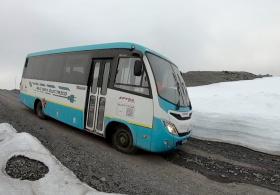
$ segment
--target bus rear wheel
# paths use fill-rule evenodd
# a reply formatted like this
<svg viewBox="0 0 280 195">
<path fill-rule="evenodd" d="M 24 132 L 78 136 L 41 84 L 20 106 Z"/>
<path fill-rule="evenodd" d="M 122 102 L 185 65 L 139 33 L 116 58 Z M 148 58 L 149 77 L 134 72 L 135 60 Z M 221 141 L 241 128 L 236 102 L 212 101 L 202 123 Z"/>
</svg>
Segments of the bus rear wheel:
<svg viewBox="0 0 280 195">
<path fill-rule="evenodd" d="M 38 101 L 35 108 L 35 112 L 37 116 L 41 119 L 46 119 L 46 116 L 43 111 L 43 107 L 41 101 Z"/>
<path fill-rule="evenodd" d="M 137 149 L 133 144 L 133 138 L 131 133 L 128 129 L 121 126 L 119 126 L 115 132 L 112 137 L 112 143 L 115 148 L 119 151 L 125 153 L 132 154 L 136 152 L 137 150 Z"/>
</svg>

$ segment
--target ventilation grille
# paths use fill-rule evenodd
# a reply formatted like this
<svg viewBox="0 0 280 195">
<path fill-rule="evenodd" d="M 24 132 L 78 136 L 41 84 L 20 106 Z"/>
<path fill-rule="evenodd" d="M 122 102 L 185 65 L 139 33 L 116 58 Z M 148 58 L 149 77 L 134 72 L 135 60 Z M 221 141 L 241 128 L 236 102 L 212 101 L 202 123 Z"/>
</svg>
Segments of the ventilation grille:
<svg viewBox="0 0 280 195">
<path fill-rule="evenodd" d="M 183 117 L 179 114 L 177 113 L 173 113 L 171 112 L 169 113 L 177 119 L 180 120 L 189 120 L 191 117 L 192 113 L 189 114 L 189 116 Z"/>
</svg>

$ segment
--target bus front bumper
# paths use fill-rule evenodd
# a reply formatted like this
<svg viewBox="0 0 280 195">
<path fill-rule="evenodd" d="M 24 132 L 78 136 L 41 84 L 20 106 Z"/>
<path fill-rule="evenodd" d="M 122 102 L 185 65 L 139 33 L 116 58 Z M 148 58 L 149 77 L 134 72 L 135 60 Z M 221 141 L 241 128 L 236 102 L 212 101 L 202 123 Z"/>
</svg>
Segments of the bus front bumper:
<svg viewBox="0 0 280 195">
<path fill-rule="evenodd" d="M 168 152 L 168 150 L 178 148 L 176 147 L 184 144 L 187 143 L 190 137 L 190 134 L 187 135 L 182 137 L 174 136 L 173 137 L 173 141 L 172 138 L 168 141 L 169 140 L 164 140 L 163 142 L 165 146 L 166 144 L 167 148 L 166 148 Z"/>
<path fill-rule="evenodd" d="M 159 125 L 158 128 L 154 129 L 153 131 L 151 146 L 150 151 L 155 152 L 166 152 L 178 148 L 176 147 L 184 144 L 187 143 L 189 139 L 191 136 L 191 131 L 188 132 L 183 135 L 182 134 L 178 135 L 174 135 L 168 132 L 164 125 Z"/>
</svg>

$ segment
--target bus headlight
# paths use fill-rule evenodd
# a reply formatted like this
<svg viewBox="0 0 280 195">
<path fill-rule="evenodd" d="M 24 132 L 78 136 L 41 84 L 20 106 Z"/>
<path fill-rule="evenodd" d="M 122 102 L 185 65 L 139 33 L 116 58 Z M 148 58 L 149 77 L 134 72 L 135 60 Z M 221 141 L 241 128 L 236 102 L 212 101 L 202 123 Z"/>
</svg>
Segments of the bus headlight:
<svg viewBox="0 0 280 195">
<path fill-rule="evenodd" d="M 172 123 L 167 121 L 163 121 L 164 124 L 169 132 L 174 135 L 178 135 L 178 132 L 176 126 Z"/>
</svg>

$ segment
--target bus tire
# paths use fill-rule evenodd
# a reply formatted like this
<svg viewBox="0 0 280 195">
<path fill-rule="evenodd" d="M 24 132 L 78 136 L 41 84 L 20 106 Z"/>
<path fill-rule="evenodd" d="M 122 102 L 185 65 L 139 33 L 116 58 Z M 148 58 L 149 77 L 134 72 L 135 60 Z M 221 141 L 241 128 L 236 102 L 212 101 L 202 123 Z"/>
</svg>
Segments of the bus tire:
<svg viewBox="0 0 280 195">
<path fill-rule="evenodd" d="M 41 119 L 46 119 L 46 116 L 43 111 L 43 107 L 41 101 L 40 102 L 39 100 L 35 106 L 35 112 L 37 116 Z"/>
<path fill-rule="evenodd" d="M 131 154 L 136 153 L 137 149 L 133 144 L 133 137 L 130 131 L 126 128 L 122 126 L 118 126 L 116 131 L 114 133 L 112 137 L 112 143 L 115 148 L 119 151 L 124 153 Z"/>
</svg>

